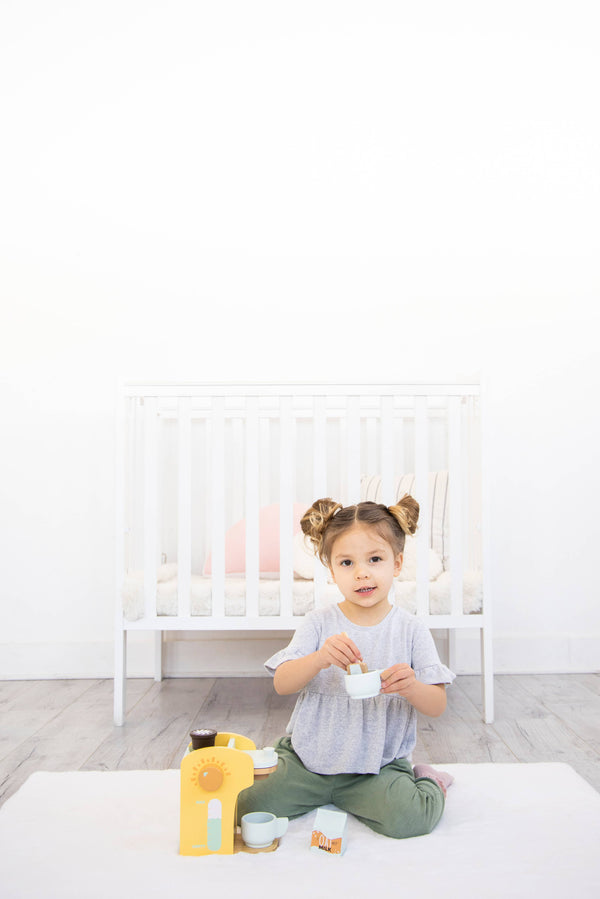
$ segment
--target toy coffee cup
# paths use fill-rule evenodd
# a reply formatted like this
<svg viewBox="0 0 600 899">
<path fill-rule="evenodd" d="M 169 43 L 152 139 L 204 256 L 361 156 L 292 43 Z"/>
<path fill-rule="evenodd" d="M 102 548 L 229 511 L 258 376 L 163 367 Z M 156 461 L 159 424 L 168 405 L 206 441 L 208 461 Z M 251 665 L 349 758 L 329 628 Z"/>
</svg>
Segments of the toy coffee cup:
<svg viewBox="0 0 600 899">
<path fill-rule="evenodd" d="M 251 750 L 242 750 L 252 758 L 255 770 L 259 769 L 270 768 L 276 766 L 278 762 L 278 757 L 274 747 L 264 747 L 263 749 Z"/>
<path fill-rule="evenodd" d="M 195 750 L 208 747 L 215 745 L 215 740 L 217 735 L 217 731 L 211 728 L 206 728 L 204 729 L 195 729 L 190 732 L 190 736 L 192 743 L 192 749 Z"/>
<path fill-rule="evenodd" d="M 263 812 L 252 812 L 243 816 L 241 820 L 241 830 L 243 842 L 249 847 L 254 849 L 265 848 L 271 845 L 275 839 L 284 835 L 288 827 L 288 817 L 277 818 L 274 814 Z"/>
<path fill-rule="evenodd" d="M 346 691 L 351 698 L 360 699 L 364 699 L 374 697 L 379 695 L 381 688 L 381 670 L 374 670 L 366 673 L 356 674 L 348 674 L 344 675 Z"/>
</svg>

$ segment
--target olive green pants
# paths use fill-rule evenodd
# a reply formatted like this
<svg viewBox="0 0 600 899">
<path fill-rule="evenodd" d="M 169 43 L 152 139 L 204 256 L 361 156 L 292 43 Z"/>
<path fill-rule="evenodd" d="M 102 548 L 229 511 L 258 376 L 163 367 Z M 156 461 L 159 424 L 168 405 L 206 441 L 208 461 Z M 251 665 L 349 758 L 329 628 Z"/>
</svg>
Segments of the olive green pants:
<svg viewBox="0 0 600 899">
<path fill-rule="evenodd" d="M 291 818 L 297 817 L 323 805 L 333 804 L 343 811 L 350 813 L 376 832 L 394 838 L 413 837 L 431 832 L 441 818 L 445 802 L 442 790 L 434 781 L 424 778 L 415 780 L 411 763 L 405 759 L 398 759 L 383 767 L 378 774 L 351 774 L 319 775 L 306 769 L 292 748 L 290 736 L 285 736 L 275 744 L 279 762 L 276 772 L 255 782 L 253 786 L 241 792 L 238 798 L 238 821 L 245 814 L 252 811 L 263 811 Z"/>
</svg>

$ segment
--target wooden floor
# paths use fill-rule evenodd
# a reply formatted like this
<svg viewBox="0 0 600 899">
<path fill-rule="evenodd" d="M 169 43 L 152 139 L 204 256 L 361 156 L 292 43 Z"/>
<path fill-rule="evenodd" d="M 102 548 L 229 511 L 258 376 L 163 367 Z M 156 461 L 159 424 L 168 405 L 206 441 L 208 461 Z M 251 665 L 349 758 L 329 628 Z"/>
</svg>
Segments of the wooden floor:
<svg viewBox="0 0 600 899">
<path fill-rule="evenodd" d="M 129 680 L 126 723 L 121 729 L 112 724 L 113 684 L 111 680 L 0 681 L 0 805 L 35 771 L 157 769 L 178 767 L 193 727 L 207 726 L 248 735 L 259 746 L 269 745 L 284 732 L 295 698 L 277 696 L 270 678 L 245 678 L 203 679 Z M 522 762 L 566 762 L 600 792 L 600 674 L 495 676 L 496 715 L 494 724 L 485 725 L 480 717 L 480 677 L 460 675 L 448 692 L 448 709 L 439 719 L 421 718 L 414 760 L 433 763 Z"/>
</svg>

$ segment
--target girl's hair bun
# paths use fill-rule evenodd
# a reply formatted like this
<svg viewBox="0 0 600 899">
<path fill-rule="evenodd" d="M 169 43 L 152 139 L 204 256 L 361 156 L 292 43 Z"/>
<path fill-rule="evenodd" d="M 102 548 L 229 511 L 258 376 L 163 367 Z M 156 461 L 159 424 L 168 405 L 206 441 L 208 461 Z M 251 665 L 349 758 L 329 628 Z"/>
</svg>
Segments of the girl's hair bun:
<svg viewBox="0 0 600 899">
<path fill-rule="evenodd" d="M 319 538 L 337 510 L 342 508 L 342 505 L 329 498 L 323 498 L 315 501 L 311 507 L 305 513 L 300 522 L 303 532 L 312 539 Z"/>
<path fill-rule="evenodd" d="M 416 531 L 419 514 L 419 504 L 411 495 L 405 494 L 397 504 L 389 507 L 389 512 L 395 519 L 404 533 L 413 535 Z"/>
<path fill-rule="evenodd" d="M 300 522 L 303 533 L 308 536 L 314 547 L 317 554 L 321 557 L 324 533 L 328 525 L 337 511 L 343 508 L 341 504 L 336 502 L 330 498 L 324 498 L 315 501 L 311 507 L 306 511 Z"/>
</svg>

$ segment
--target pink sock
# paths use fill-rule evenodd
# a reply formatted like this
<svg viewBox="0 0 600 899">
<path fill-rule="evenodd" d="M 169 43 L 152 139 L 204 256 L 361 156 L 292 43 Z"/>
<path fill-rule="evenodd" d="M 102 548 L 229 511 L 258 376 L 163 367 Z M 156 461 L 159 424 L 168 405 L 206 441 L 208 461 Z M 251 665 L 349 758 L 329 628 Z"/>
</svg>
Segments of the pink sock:
<svg viewBox="0 0 600 899">
<path fill-rule="evenodd" d="M 447 789 L 454 781 L 454 777 L 447 772 L 439 771 L 428 765 L 424 764 L 419 764 L 414 766 L 414 771 L 415 779 L 422 778 L 427 778 L 432 780 L 439 785 L 445 797 L 447 793 Z"/>
</svg>

